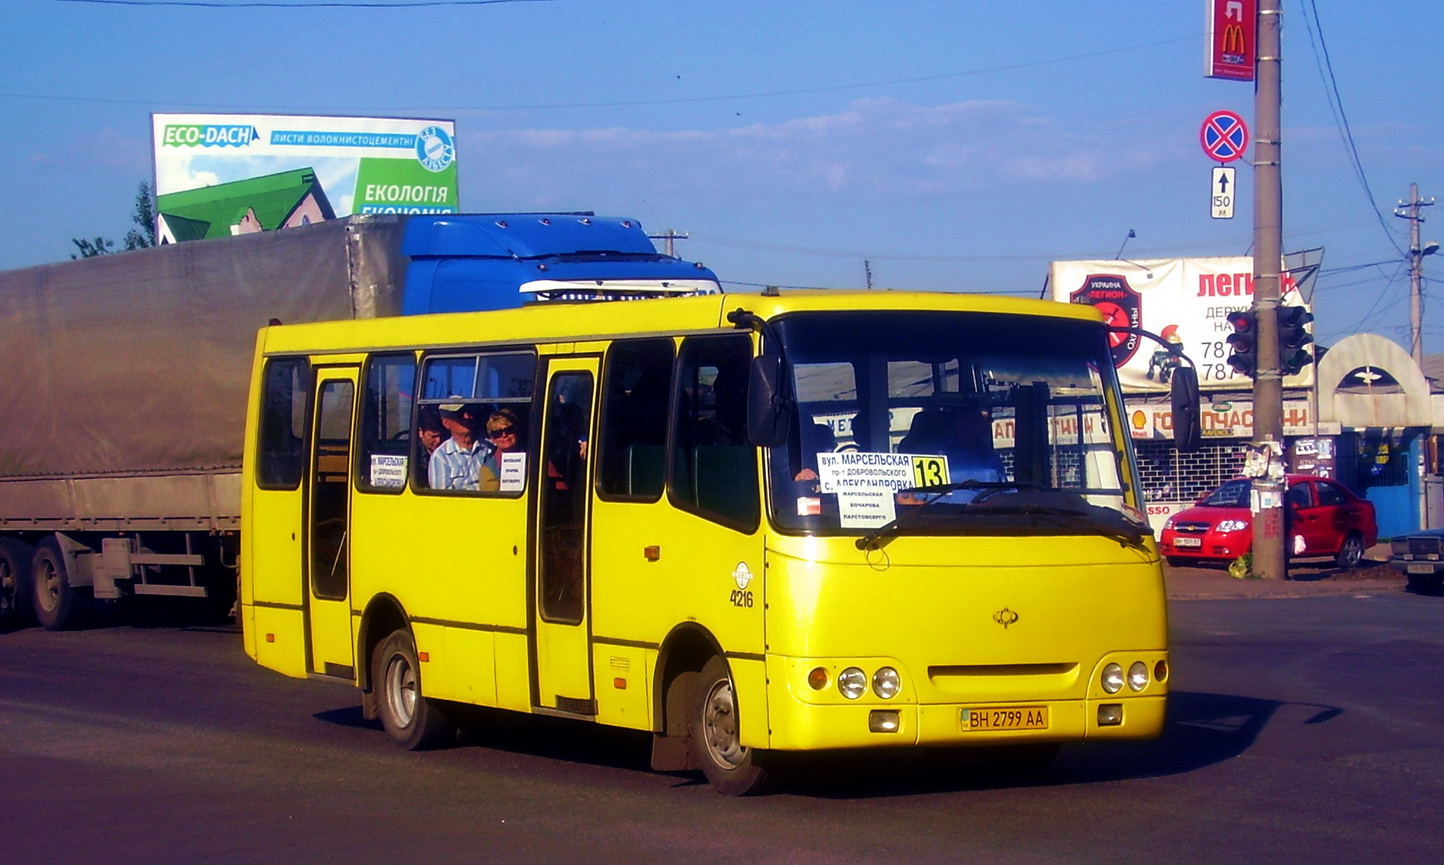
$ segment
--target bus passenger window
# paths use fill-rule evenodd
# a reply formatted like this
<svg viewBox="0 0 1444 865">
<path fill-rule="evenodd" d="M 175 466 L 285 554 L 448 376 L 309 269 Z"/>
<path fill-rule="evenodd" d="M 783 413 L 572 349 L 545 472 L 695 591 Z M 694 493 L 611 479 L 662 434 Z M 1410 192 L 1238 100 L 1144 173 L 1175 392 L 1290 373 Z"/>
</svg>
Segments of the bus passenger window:
<svg viewBox="0 0 1444 865">
<path fill-rule="evenodd" d="M 415 488 L 455 494 L 477 494 L 515 497 L 525 492 L 524 456 L 527 446 L 536 363 L 536 353 L 530 349 L 428 356 L 424 357 L 415 427 Z M 493 440 L 489 433 L 510 426 L 514 437 Z M 492 421 L 499 412 L 510 422 Z"/>
<path fill-rule="evenodd" d="M 256 475 L 256 484 L 263 489 L 295 489 L 300 485 L 304 464 L 305 415 L 310 374 L 309 363 L 303 358 L 285 358 L 270 361 L 263 374 L 263 387 Z"/>
<path fill-rule="evenodd" d="M 745 428 L 747 375 L 751 357 L 751 341 L 747 335 L 718 337 L 693 337 L 683 342 L 677 395 L 678 406 L 673 437 L 672 466 L 673 492 L 679 506 L 720 523 L 744 531 L 753 531 L 761 518 L 755 448 L 747 441 Z"/>
<path fill-rule="evenodd" d="M 655 501 L 663 490 L 668 396 L 674 344 L 668 339 L 620 341 L 610 349 L 606 363 L 599 458 L 600 466 L 599 488 L 602 495 L 609 498 Z"/>
<path fill-rule="evenodd" d="M 419 435 L 412 429 L 413 399 L 416 369 L 415 356 L 409 353 L 390 355 L 377 355 L 370 359 L 366 369 L 359 435 L 360 444 L 355 486 L 361 491 L 398 493 L 406 487 L 411 451 L 411 444 Z"/>
</svg>

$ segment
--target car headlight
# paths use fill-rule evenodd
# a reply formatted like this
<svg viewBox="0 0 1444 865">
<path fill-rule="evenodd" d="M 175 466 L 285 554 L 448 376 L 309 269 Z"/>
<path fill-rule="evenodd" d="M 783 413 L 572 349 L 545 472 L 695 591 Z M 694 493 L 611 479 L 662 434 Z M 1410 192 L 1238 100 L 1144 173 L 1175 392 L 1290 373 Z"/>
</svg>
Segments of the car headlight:
<svg viewBox="0 0 1444 865">
<path fill-rule="evenodd" d="M 1123 686 L 1124 680 L 1123 671 L 1120 665 L 1116 663 L 1110 663 L 1102 670 L 1101 684 L 1105 692 L 1112 694 L 1117 693 Z"/>
<path fill-rule="evenodd" d="M 900 676 L 894 668 L 888 667 L 882 667 L 876 671 L 872 679 L 873 689 L 877 696 L 883 699 L 889 699 L 897 695 L 900 689 Z"/>
<path fill-rule="evenodd" d="M 848 699 L 856 700 L 865 693 L 867 685 L 867 677 L 862 669 L 855 667 L 850 667 L 843 670 L 839 675 L 837 680 L 839 691 Z"/>
<path fill-rule="evenodd" d="M 1169 517 L 1165 522 L 1163 528 L 1165 530 L 1173 530 L 1174 526 L 1174 517 Z"/>
<path fill-rule="evenodd" d="M 1394 538 L 1390 543 L 1391 553 L 1395 555 L 1406 555 L 1409 551 L 1409 546 L 1407 538 Z"/>
<path fill-rule="evenodd" d="M 1128 684 L 1131 690 L 1136 692 L 1144 689 L 1147 685 L 1149 681 L 1149 675 L 1147 665 L 1141 661 L 1133 663 L 1129 668 L 1128 677 Z"/>
<path fill-rule="evenodd" d="M 1243 520 L 1230 519 L 1224 520 L 1217 524 L 1215 530 L 1220 533 L 1229 533 L 1233 532 L 1244 531 L 1250 528 L 1249 523 Z"/>
</svg>

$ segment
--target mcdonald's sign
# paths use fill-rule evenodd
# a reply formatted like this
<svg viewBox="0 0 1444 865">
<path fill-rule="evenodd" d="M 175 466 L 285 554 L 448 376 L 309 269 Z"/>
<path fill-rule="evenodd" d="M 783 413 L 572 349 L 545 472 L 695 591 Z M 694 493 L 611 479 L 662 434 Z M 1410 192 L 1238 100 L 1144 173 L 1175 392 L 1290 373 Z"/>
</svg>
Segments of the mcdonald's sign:
<svg viewBox="0 0 1444 865">
<path fill-rule="evenodd" d="M 1255 73 L 1257 25 L 1257 0 L 1205 0 L 1207 9 L 1205 77 L 1245 81 L 1254 81 Z"/>
</svg>

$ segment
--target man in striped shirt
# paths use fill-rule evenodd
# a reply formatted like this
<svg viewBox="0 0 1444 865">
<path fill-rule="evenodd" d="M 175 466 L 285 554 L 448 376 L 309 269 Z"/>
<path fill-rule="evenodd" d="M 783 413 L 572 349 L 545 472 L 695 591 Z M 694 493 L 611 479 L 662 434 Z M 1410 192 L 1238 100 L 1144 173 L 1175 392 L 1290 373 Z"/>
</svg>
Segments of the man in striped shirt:
<svg viewBox="0 0 1444 865">
<path fill-rule="evenodd" d="M 480 468 L 490 448 L 478 439 L 475 432 L 479 423 L 475 406 L 460 402 L 451 402 L 438 406 L 442 424 L 451 435 L 431 454 L 428 472 L 430 488 L 440 490 L 479 490 Z"/>
</svg>

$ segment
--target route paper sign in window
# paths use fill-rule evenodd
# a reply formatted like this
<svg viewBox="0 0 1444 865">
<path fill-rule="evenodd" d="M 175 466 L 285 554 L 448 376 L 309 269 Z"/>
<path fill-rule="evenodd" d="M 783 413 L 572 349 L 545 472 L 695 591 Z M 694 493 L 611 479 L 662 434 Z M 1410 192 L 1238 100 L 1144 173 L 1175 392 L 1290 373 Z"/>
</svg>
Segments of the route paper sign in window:
<svg viewBox="0 0 1444 865">
<path fill-rule="evenodd" d="M 896 518 L 896 493 L 900 490 L 949 483 L 947 456 L 861 452 L 818 453 L 818 474 L 821 493 L 838 495 L 839 517 L 841 527 L 869 528 L 884 525 Z"/>
</svg>

